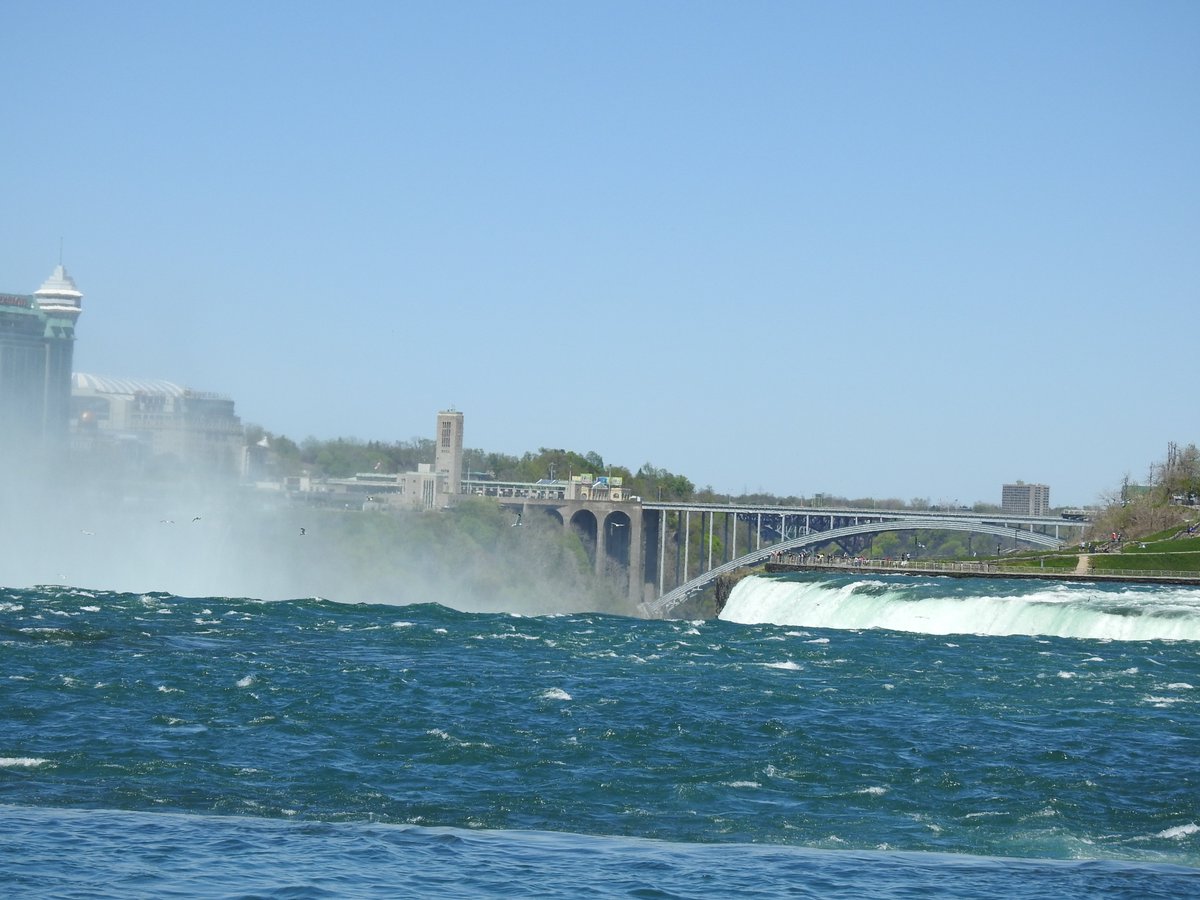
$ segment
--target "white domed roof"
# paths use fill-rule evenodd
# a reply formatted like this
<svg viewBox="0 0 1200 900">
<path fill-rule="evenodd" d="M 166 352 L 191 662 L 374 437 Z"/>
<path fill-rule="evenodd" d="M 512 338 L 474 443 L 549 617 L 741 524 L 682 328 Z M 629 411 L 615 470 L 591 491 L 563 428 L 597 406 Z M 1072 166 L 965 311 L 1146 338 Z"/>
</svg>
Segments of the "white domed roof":
<svg viewBox="0 0 1200 900">
<path fill-rule="evenodd" d="M 177 397 L 183 396 L 185 389 L 177 384 L 162 380 L 114 378 L 76 372 L 72 375 L 73 389 L 77 393 L 96 394 L 118 394 L 132 396 L 139 393 Z"/>
</svg>

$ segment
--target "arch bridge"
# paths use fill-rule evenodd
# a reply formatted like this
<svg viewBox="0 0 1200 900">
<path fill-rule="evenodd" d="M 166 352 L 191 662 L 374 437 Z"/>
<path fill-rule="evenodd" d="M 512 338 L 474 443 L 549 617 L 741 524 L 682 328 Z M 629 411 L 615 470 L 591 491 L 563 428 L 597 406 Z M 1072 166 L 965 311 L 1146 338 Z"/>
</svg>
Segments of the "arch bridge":
<svg viewBox="0 0 1200 900">
<path fill-rule="evenodd" d="M 499 500 L 529 523 L 529 517 L 542 513 L 578 536 L 597 575 L 621 580 L 631 602 L 644 612 L 661 616 L 724 573 L 768 559 L 772 553 L 835 542 L 848 549 L 866 544 L 871 534 L 893 531 L 930 530 L 969 532 L 1046 547 L 1060 547 L 1066 534 L 1075 535 L 1089 524 L 1086 520 L 976 512 L 969 510 L 885 510 L 806 506 L 786 507 L 747 504 L 644 502 L 638 499 L 599 500 L 538 496 L 533 491 Z"/>
<path fill-rule="evenodd" d="M 808 534 L 761 548 L 717 566 L 663 594 L 655 600 L 641 604 L 644 611 L 652 617 L 663 617 L 672 609 L 704 589 L 722 575 L 744 567 L 756 565 L 776 554 L 868 534 L 906 530 L 939 530 L 962 531 L 1024 541 L 1034 545 L 1052 548 L 1061 546 L 1061 539 L 1033 531 L 1016 531 L 1002 525 L 973 521 L 948 521 L 944 519 L 913 519 L 879 521 L 842 527 Z"/>
</svg>

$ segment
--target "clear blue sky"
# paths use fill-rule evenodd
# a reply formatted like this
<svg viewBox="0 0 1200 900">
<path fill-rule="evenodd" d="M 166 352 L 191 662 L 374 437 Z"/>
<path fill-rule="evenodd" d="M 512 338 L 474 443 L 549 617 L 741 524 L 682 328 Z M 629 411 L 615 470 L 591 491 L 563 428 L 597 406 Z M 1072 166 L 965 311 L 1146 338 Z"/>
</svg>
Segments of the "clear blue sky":
<svg viewBox="0 0 1200 900">
<path fill-rule="evenodd" d="M 595 452 L 634 469 L 647 461 L 719 490 L 998 502 L 1004 481 L 1047 482 L 1053 504 L 1086 504 L 1164 457 L 1168 441 L 1200 442 L 1200 2 L 1077 2 L 228 3 L 94 2 L 7 3 L 0 10 L 6 67 L 0 159 L 0 291 L 33 292 L 63 256 L 85 297 L 75 354 L 79 372 L 163 379 L 232 396 L 243 419 L 284 435 L 395 440 L 431 435 L 437 409 L 464 410 L 467 446 L 517 453 L 545 446 Z"/>
</svg>

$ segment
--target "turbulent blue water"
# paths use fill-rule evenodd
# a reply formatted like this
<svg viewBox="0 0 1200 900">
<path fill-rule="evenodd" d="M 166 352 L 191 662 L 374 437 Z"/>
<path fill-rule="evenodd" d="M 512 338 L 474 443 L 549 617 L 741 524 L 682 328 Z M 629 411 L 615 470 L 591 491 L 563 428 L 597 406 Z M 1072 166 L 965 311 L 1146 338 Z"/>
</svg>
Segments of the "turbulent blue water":
<svg viewBox="0 0 1200 900">
<path fill-rule="evenodd" d="M 1045 583 L 810 576 L 743 580 L 718 622 L 648 621 L 597 615 L 526 617 L 458 612 L 442 606 L 341 605 L 316 599 L 280 602 L 99 592 L 57 587 L 0 590 L 0 894 L 13 896 L 496 897 L 1169 897 L 1200 896 L 1200 593 L 1181 588 L 1134 590 Z"/>
</svg>

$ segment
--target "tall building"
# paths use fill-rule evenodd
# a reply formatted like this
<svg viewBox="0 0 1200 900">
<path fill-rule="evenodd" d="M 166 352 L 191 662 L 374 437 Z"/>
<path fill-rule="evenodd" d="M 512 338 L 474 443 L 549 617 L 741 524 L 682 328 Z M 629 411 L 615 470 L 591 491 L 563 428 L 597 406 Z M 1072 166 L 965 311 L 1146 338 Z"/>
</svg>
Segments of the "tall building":
<svg viewBox="0 0 1200 900">
<path fill-rule="evenodd" d="M 75 322 L 80 314 L 82 294 L 61 263 L 46 282 L 32 295 L 0 294 L 0 456 L 16 457 L 25 453 L 54 454 L 65 450 L 70 413 L 71 383 Z"/>
<path fill-rule="evenodd" d="M 1002 488 L 1002 508 L 1004 512 L 1013 515 L 1045 516 L 1049 508 L 1049 486 L 1042 484 L 1027 484 L 1022 481 L 1010 484 L 1004 484 Z"/>
<path fill-rule="evenodd" d="M 439 412 L 437 418 L 434 472 L 446 478 L 445 493 L 455 495 L 459 494 L 461 489 L 463 446 L 463 413 L 455 410 Z"/>
</svg>

